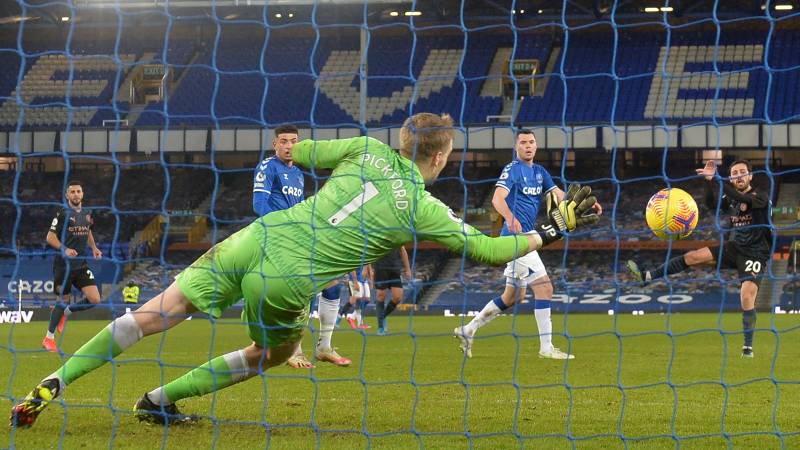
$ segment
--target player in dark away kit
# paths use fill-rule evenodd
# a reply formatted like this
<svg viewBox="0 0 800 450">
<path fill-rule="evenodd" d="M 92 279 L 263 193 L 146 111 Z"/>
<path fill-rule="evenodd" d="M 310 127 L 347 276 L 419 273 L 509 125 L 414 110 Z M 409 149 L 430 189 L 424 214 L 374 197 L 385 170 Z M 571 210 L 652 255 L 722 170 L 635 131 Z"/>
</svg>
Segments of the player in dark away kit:
<svg viewBox="0 0 800 450">
<path fill-rule="evenodd" d="M 95 259 L 102 259 L 102 252 L 97 248 L 91 229 L 93 222 L 92 214 L 82 207 L 83 196 L 82 183 L 76 180 L 68 181 L 66 196 L 68 207 L 58 212 L 51 222 L 46 238 L 46 244 L 62 253 L 55 257 L 53 264 L 54 288 L 57 298 L 57 302 L 51 313 L 47 334 L 43 340 L 42 347 L 51 352 L 58 352 L 54 336 L 56 331 L 63 332 L 65 321 L 72 313 L 88 309 L 100 302 L 100 294 L 93 274 L 85 260 L 74 259 L 89 246 Z M 75 304 L 67 305 L 64 298 L 71 293 L 72 286 L 80 289 L 85 298 Z"/>
<path fill-rule="evenodd" d="M 730 168 L 730 183 L 722 183 L 723 195 L 719 203 L 720 213 L 730 213 L 730 234 L 720 249 L 713 251 L 707 247 L 691 251 L 683 255 L 671 259 L 665 264 L 651 270 L 641 270 L 634 261 L 628 261 L 627 265 L 636 280 L 647 284 L 654 278 L 671 275 L 686 270 L 691 266 L 719 262 L 719 268 L 735 268 L 738 272 L 738 278 L 741 282 L 740 294 L 744 340 L 742 357 L 753 357 L 753 337 L 756 320 L 755 304 L 762 274 L 766 267 L 771 255 L 772 236 L 769 222 L 770 208 L 770 197 L 751 186 L 752 177 L 751 168 L 747 161 L 740 160 L 733 163 Z M 715 180 L 716 168 L 713 161 L 709 161 L 704 167 L 695 171 L 707 180 L 707 204 L 713 211 L 718 205 L 714 193 L 718 188 Z"/>
</svg>

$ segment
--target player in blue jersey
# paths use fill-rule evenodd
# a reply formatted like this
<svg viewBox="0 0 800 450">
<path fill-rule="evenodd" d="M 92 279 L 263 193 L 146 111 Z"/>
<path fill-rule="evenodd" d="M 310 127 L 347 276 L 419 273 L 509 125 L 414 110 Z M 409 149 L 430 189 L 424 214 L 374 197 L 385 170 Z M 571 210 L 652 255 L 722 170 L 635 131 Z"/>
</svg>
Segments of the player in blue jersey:
<svg viewBox="0 0 800 450">
<path fill-rule="evenodd" d="M 368 329 L 372 327 L 363 323 L 363 313 L 370 298 L 371 298 L 370 281 L 372 277 L 372 270 L 371 265 L 366 265 L 358 268 L 356 271 L 352 271 L 348 277 L 348 284 L 350 292 L 350 296 L 349 301 L 341 305 L 338 312 L 337 324 L 345 316 L 352 329 Z"/>
<path fill-rule="evenodd" d="M 283 125 L 275 128 L 275 137 L 273 141 L 274 156 L 264 159 L 255 170 L 253 186 L 253 208 L 256 214 L 262 216 L 274 211 L 290 208 L 304 199 L 304 176 L 302 171 L 293 164 L 291 149 L 298 141 L 298 129 L 292 125 Z"/>
<path fill-rule="evenodd" d="M 560 202 L 566 194 L 556 186 L 547 170 L 533 162 L 537 149 L 536 138 L 532 131 L 524 129 L 517 132 L 516 143 L 516 158 L 503 169 L 496 186 L 492 201 L 494 207 L 504 220 L 502 235 L 525 233 L 534 230 L 535 221 L 543 199 L 548 192 L 553 191 Z M 460 341 L 461 348 L 467 357 L 471 357 L 473 338 L 478 329 L 488 323 L 515 303 L 524 299 L 527 287 L 530 286 L 534 294 L 534 312 L 539 332 L 540 342 L 539 357 L 550 359 L 574 359 L 573 355 L 564 352 L 552 345 L 552 329 L 550 304 L 553 293 L 553 287 L 546 270 L 537 252 L 533 251 L 508 263 L 504 272 L 506 279 L 506 286 L 502 295 L 490 301 L 470 323 L 454 330 L 455 335 Z M 595 203 L 594 208 L 599 215 L 603 212 L 599 203 Z"/>
<path fill-rule="evenodd" d="M 299 133 L 297 127 L 290 125 L 281 125 L 274 130 L 273 148 L 276 155 L 265 159 L 257 166 L 254 174 L 253 189 L 253 210 L 260 217 L 275 211 L 287 209 L 304 200 L 304 176 L 302 171 L 292 163 L 292 147 L 297 143 Z M 317 360 L 329 362 L 341 366 L 348 366 L 352 360 L 341 356 L 330 346 L 331 336 L 335 325 L 339 302 L 339 289 L 338 284 L 322 291 L 318 304 L 318 311 L 320 323 L 320 336 L 315 354 Z M 294 354 L 287 360 L 287 364 L 294 368 L 314 368 L 313 363 L 305 356 L 299 344 Z"/>
</svg>

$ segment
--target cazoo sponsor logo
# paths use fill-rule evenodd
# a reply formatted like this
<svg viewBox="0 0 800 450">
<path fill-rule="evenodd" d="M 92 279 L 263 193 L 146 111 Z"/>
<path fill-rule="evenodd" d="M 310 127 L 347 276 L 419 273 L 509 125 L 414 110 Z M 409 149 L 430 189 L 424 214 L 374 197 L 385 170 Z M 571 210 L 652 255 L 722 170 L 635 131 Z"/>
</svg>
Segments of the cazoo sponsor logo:
<svg viewBox="0 0 800 450">
<path fill-rule="evenodd" d="M 541 194 L 542 190 L 541 186 L 532 187 L 526 186 L 527 187 L 523 187 L 523 194 L 527 195 L 531 195 L 533 196 Z"/>
<path fill-rule="evenodd" d="M 283 186 L 281 191 L 285 195 L 291 195 L 297 197 L 302 197 L 303 195 L 303 190 L 299 188 L 295 187 L 287 186 Z"/>
<path fill-rule="evenodd" d="M 588 304 L 609 304 L 615 300 L 619 303 L 624 304 L 641 304 L 650 302 L 654 300 L 660 303 L 667 304 L 681 304 L 693 302 L 693 296 L 685 294 L 676 294 L 655 296 L 644 294 L 631 294 L 621 295 L 617 297 L 612 293 L 607 294 L 599 293 L 589 293 L 578 296 L 569 296 L 565 294 L 553 294 L 552 302 Z"/>
<path fill-rule="evenodd" d="M 50 294 L 54 292 L 54 285 L 52 280 L 26 280 L 13 280 L 8 283 L 7 287 L 9 292 L 16 293 L 30 294 L 45 293 Z"/>
<path fill-rule="evenodd" d="M 552 301 L 566 304 L 599 305 L 609 306 L 615 301 L 620 304 L 625 305 L 639 305 L 649 303 L 654 301 L 663 304 L 670 304 L 674 305 L 691 303 L 695 300 L 692 295 L 684 294 L 660 295 L 634 294 L 629 294 L 618 296 L 612 293 L 588 293 L 577 296 L 570 296 L 563 294 L 553 294 Z M 444 316 L 450 317 L 461 316 L 471 317 L 476 315 L 480 312 L 476 310 L 470 310 L 465 313 L 457 313 L 450 309 L 444 309 Z M 587 307 L 587 311 L 593 310 L 597 311 L 598 309 Z M 527 303 L 532 306 L 532 302 Z"/>
</svg>

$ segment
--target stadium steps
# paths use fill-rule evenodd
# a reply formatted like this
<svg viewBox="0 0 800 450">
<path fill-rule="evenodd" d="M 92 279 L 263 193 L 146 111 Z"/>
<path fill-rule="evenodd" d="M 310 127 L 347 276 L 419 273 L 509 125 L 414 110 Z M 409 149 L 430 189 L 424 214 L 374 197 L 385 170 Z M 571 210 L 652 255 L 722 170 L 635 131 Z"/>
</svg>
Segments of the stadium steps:
<svg viewBox="0 0 800 450">
<path fill-rule="evenodd" d="M 214 223 L 211 219 L 211 204 L 212 200 L 216 195 L 213 189 L 204 200 L 200 202 L 195 211 L 198 215 L 207 215 L 209 218 L 209 229 L 205 237 L 204 241 L 208 242 L 212 245 L 225 239 L 235 231 L 238 231 L 239 227 L 226 227 L 218 225 L 216 226 L 217 230 L 215 235 L 214 230 Z M 225 197 L 225 193 L 229 187 L 221 183 L 217 185 L 216 196 L 217 200 Z M 219 209 L 219 204 L 215 206 Z"/>
<path fill-rule="evenodd" d="M 177 69 L 176 74 L 168 89 L 168 95 L 175 95 L 180 85 L 189 72 L 188 68 L 193 67 L 200 57 L 200 53 L 194 52 L 185 66 Z M 143 70 L 140 64 L 135 69 L 131 70 L 122 86 L 123 86 L 117 94 L 120 96 L 120 101 L 129 101 L 130 85 L 132 78 Z M 135 105 L 131 104 L 127 117 L 128 122 L 131 126 L 136 123 L 141 115 L 152 102 L 140 105 Z M 156 53 L 150 52 L 145 54 L 137 61 L 141 64 L 148 63 L 160 63 Z"/>
<path fill-rule="evenodd" d="M 556 64 L 560 61 L 561 47 L 552 47 L 544 69 L 539 71 L 535 80 L 533 97 L 543 97 L 547 89 L 548 84 L 551 77 L 550 74 L 554 73 Z M 503 109 L 501 114 L 511 116 L 512 122 L 516 122 L 520 110 L 525 99 L 515 102 L 505 98 L 503 100 Z"/>
<path fill-rule="evenodd" d="M 553 74 L 561 52 L 561 47 L 553 47 L 549 55 L 544 71 L 540 71 L 539 74 Z M 546 91 L 550 76 L 547 75 L 537 80 L 534 86 L 534 90 L 533 97 L 543 97 Z"/>
<path fill-rule="evenodd" d="M 510 122 L 514 121 L 519 110 L 519 106 L 522 100 L 516 100 L 512 98 L 503 97 L 503 107 L 501 111 L 501 116 L 506 116 L 510 118 Z"/>
<path fill-rule="evenodd" d="M 480 97 L 502 97 L 502 76 L 511 56 L 513 49 L 511 48 L 503 47 L 497 49 L 494 56 L 488 73 L 481 89 Z"/>
<path fill-rule="evenodd" d="M 128 281 L 134 281 L 137 285 L 141 285 L 141 280 L 149 278 L 148 272 L 152 270 L 151 267 L 155 264 L 151 261 L 146 261 L 144 262 L 134 263 L 134 269 L 127 274 L 120 282 L 118 286 L 120 290 L 130 282 Z"/>
<path fill-rule="evenodd" d="M 224 194 L 227 189 L 227 186 L 221 183 L 217 185 L 216 192 L 212 189 L 210 193 L 201 201 L 195 209 L 195 212 L 199 214 L 210 215 L 211 205 L 212 201 L 216 195 L 217 198 L 221 198 Z"/>
<path fill-rule="evenodd" d="M 800 183 L 789 183 L 785 182 L 781 184 L 779 196 L 777 203 L 772 209 L 772 220 L 773 224 L 777 229 L 773 234 L 780 236 L 792 237 L 796 235 L 800 221 Z M 780 295 L 780 289 L 777 294 Z"/>
<path fill-rule="evenodd" d="M 181 83 L 186 77 L 190 71 L 189 69 L 193 67 L 198 64 L 198 62 L 201 57 L 201 52 L 193 52 L 187 63 L 182 67 L 178 67 L 176 75 L 174 78 L 171 88 L 173 93 L 176 92 L 178 87 Z"/>
<path fill-rule="evenodd" d="M 132 83 L 132 79 L 142 70 L 140 66 L 136 65 L 133 69 L 129 70 L 127 75 L 121 84 L 119 89 L 116 94 L 118 101 L 123 102 L 130 102 L 130 84 Z M 146 52 L 135 62 L 140 64 L 145 63 L 149 63 L 153 61 L 155 56 L 155 52 Z M 132 124 L 133 122 L 128 122 Z"/>
<path fill-rule="evenodd" d="M 135 124 L 142 112 L 146 109 L 147 105 L 131 105 L 128 113 L 126 117 L 130 126 Z"/>
<path fill-rule="evenodd" d="M 175 95 L 181 83 L 189 72 L 187 68 L 192 67 L 200 57 L 199 53 L 195 52 L 186 64 L 186 67 L 180 68 L 172 82 L 169 86 L 167 91 L 167 95 Z M 137 122 L 142 114 L 152 102 L 141 105 L 130 105 L 130 109 L 128 112 L 128 123 L 132 126 Z M 139 61 L 154 63 L 159 63 L 155 53 L 145 53 Z M 136 67 L 138 68 L 130 71 L 129 78 L 136 72 L 143 69 Z M 124 82 L 122 86 L 128 86 Z"/>
<path fill-rule="evenodd" d="M 785 183 L 781 186 L 782 190 L 782 194 L 777 206 L 781 207 L 783 206 L 787 206 L 797 207 L 799 202 L 800 196 L 800 183 Z"/>
<path fill-rule="evenodd" d="M 771 273 L 768 272 L 761 283 L 756 301 L 756 309 L 760 311 L 769 311 L 775 306 L 780 304 L 780 297 L 788 281 L 788 260 L 781 259 L 775 260 L 774 258 L 771 262 Z"/>
<path fill-rule="evenodd" d="M 428 305 L 434 302 L 448 287 L 448 283 L 453 279 L 455 279 L 462 267 L 461 260 L 460 258 L 450 258 L 444 265 L 438 274 L 434 274 L 431 276 L 431 280 L 437 280 L 435 285 L 432 286 L 423 293 L 419 303 L 420 306 Z"/>
</svg>

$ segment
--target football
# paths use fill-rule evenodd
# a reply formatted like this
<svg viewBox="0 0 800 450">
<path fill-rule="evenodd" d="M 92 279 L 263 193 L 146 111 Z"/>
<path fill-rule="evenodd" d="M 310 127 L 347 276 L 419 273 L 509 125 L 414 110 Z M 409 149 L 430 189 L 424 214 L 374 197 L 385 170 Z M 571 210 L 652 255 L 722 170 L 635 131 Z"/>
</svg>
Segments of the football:
<svg viewBox="0 0 800 450">
<path fill-rule="evenodd" d="M 648 226 L 657 237 L 661 239 L 677 240 L 686 238 L 692 233 L 698 222 L 699 211 L 696 202 L 690 194 L 683 190 L 675 188 L 662 189 L 651 197 L 646 206 L 646 221 Z"/>
</svg>

